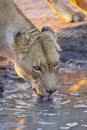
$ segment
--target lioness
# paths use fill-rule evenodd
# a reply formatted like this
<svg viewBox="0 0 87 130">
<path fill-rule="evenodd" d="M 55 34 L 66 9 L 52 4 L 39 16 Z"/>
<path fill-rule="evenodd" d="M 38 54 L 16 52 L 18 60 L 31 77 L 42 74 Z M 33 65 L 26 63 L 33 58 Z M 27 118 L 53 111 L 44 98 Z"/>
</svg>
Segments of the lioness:
<svg viewBox="0 0 87 130">
<path fill-rule="evenodd" d="M 59 57 L 58 52 L 60 49 L 56 42 L 56 39 L 54 31 L 50 28 L 48 27 L 44 27 L 41 32 L 26 18 L 20 10 L 15 4 L 12 0 L 1 0 L 0 3 L 0 52 L 8 58 L 9 56 L 12 61 L 13 61 L 15 68 L 16 71 L 19 76 L 23 78 L 30 79 L 35 85 L 36 90 L 37 94 L 41 96 L 45 99 L 49 99 L 52 93 L 56 91 L 58 86 L 57 75 L 58 77 L 59 61 Z"/>
<path fill-rule="evenodd" d="M 45 0 L 54 11 L 59 15 L 60 15 L 60 16 L 64 21 L 68 23 L 72 22 L 83 21 L 85 16 L 84 14 L 85 13 L 87 13 L 87 0 Z M 79 9 L 84 12 L 83 14 L 81 11 L 80 13 Z M 75 7 L 79 8 L 78 9 L 77 11 Z"/>
</svg>

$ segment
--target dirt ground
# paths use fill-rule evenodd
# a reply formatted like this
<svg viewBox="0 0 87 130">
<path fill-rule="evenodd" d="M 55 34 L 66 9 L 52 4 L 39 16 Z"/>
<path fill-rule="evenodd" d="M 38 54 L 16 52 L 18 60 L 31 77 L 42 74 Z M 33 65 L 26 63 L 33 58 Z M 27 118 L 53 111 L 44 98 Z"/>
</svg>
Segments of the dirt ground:
<svg viewBox="0 0 87 130">
<path fill-rule="evenodd" d="M 58 15 L 54 13 L 52 9 L 49 7 L 45 1 L 46 0 L 14 0 L 16 3 L 24 13 L 33 23 L 33 25 L 34 23 L 36 27 L 40 29 L 44 26 L 49 26 L 51 27 L 57 32 L 62 28 L 74 26 L 76 26 L 83 23 L 85 22 L 78 23 L 80 22 L 74 23 L 72 23 L 68 24 L 64 23 Z"/>
</svg>

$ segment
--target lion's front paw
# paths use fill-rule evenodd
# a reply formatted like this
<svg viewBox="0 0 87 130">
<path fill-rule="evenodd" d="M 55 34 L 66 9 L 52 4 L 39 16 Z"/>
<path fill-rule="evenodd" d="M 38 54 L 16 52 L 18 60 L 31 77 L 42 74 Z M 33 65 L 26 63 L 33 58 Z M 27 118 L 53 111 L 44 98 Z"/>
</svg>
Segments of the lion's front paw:
<svg viewBox="0 0 87 130">
<path fill-rule="evenodd" d="M 84 21 L 85 15 L 81 12 L 74 12 L 72 15 L 72 22 L 75 22 Z"/>
</svg>

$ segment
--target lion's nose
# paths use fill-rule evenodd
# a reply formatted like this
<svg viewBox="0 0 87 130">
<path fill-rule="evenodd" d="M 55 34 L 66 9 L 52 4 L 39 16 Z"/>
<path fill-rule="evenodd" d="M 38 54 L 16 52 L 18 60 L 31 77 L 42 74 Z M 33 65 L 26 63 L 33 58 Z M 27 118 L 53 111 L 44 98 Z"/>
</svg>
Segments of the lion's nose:
<svg viewBox="0 0 87 130">
<path fill-rule="evenodd" d="M 46 92 L 50 94 L 54 93 L 57 89 L 53 90 L 47 90 L 46 88 Z"/>
</svg>

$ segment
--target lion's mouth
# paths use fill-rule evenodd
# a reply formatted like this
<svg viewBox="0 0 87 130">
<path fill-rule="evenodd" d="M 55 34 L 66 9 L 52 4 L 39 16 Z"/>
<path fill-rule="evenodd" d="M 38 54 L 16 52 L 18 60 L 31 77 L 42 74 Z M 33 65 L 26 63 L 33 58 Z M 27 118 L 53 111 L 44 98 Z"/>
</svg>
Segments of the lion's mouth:
<svg viewBox="0 0 87 130">
<path fill-rule="evenodd" d="M 51 94 L 47 96 L 43 96 L 39 95 L 39 96 L 42 101 L 46 101 L 51 100 L 53 99 L 53 95 Z"/>
<path fill-rule="evenodd" d="M 41 95 L 38 93 L 37 92 L 35 87 L 34 90 L 36 94 L 37 94 L 40 100 L 45 101 L 52 100 L 53 98 L 53 94 L 45 95 Z"/>
</svg>

